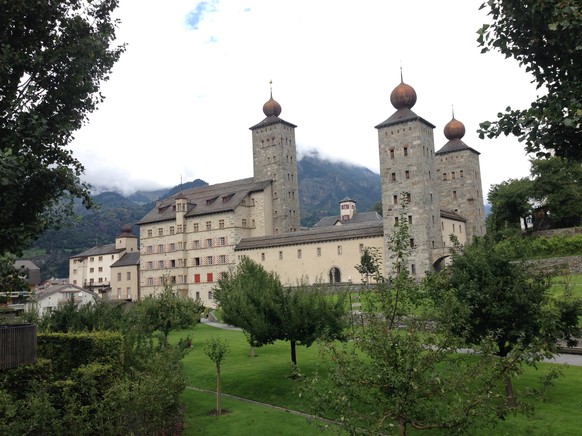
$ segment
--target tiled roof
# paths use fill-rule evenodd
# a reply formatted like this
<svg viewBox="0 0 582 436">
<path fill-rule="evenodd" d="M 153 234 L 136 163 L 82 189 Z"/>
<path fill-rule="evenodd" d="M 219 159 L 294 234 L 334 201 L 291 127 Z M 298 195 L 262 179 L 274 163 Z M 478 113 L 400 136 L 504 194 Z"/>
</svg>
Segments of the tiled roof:
<svg viewBox="0 0 582 436">
<path fill-rule="evenodd" d="M 431 123 L 416 114 L 408 108 L 403 108 L 398 110 L 391 116 L 383 122 L 374 127 L 378 128 L 377 129 L 410 121 L 418 120 L 424 123 L 432 128 L 436 127 Z"/>
<path fill-rule="evenodd" d="M 187 210 L 186 217 L 190 217 L 234 210 L 249 193 L 262 191 L 272 183 L 270 180 L 255 182 L 253 178 L 247 178 L 224 183 L 211 185 L 184 190 L 165 199 L 161 202 L 138 222 L 138 225 L 146 224 L 170 220 L 175 220 L 176 215 L 175 206 L 175 199 L 185 197 L 187 200 Z"/>
<path fill-rule="evenodd" d="M 243 238 L 235 248 L 235 251 L 273 247 L 326 242 L 337 240 L 343 240 L 367 237 L 383 236 L 383 224 L 380 220 L 379 222 L 368 222 L 346 226 L 330 226 L 295 232 L 261 237 Z"/>
<path fill-rule="evenodd" d="M 138 252 L 130 252 L 126 253 L 118 260 L 111 265 L 111 268 L 120 267 L 122 267 L 134 265 L 139 265 L 140 261 L 140 253 Z"/>
<path fill-rule="evenodd" d="M 126 249 L 116 249 L 114 244 L 106 244 L 104 245 L 96 246 L 89 249 L 79 254 L 69 257 L 72 258 L 80 258 L 85 257 L 102 255 L 119 253 Z"/>
<path fill-rule="evenodd" d="M 320 227 L 333 226 L 339 223 L 343 225 L 350 225 L 368 222 L 382 222 L 382 218 L 377 212 L 373 211 L 366 212 L 359 212 L 354 214 L 350 220 L 341 220 L 339 216 L 329 216 L 321 218 L 313 227 Z"/>
<path fill-rule="evenodd" d="M 460 139 L 452 139 L 445 144 L 442 148 L 435 153 L 437 155 L 450 153 L 464 150 L 468 150 L 475 153 L 479 155 L 480 153 L 467 145 Z"/>
</svg>

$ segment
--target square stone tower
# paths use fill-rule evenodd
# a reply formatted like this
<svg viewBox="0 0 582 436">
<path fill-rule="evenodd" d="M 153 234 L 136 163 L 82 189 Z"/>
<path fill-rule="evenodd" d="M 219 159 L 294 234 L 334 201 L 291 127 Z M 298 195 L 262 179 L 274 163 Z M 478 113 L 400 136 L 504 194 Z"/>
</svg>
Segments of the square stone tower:
<svg viewBox="0 0 582 436">
<path fill-rule="evenodd" d="M 422 275 L 433 268 L 432 254 L 434 249 L 442 246 L 439 192 L 436 180 L 435 157 L 433 130 L 435 126 L 417 115 L 411 109 L 416 101 L 416 93 L 412 87 L 402 82 L 392 92 L 390 98 L 392 104 L 396 109 L 395 113 L 376 127 L 378 132 L 385 248 L 385 266 L 387 275 L 392 273 L 393 265 L 390 254 L 389 239 L 398 223 L 402 209 L 401 204 L 403 192 L 407 197 L 408 203 L 406 218 L 410 228 L 410 237 L 411 255 L 409 259 L 409 271 L 413 277 Z"/>
<path fill-rule="evenodd" d="M 444 134 L 449 141 L 436 153 L 437 178 L 442 209 L 455 212 L 467 219 L 466 228 L 468 243 L 475 236 L 482 236 L 485 232 L 485 221 L 479 158 L 480 153 L 470 147 L 461 140 L 465 133 L 465 128 L 462 122 L 455 119 L 453 114 L 452 120 L 444 127 Z"/>
<path fill-rule="evenodd" d="M 251 127 L 253 148 L 254 176 L 255 181 L 272 180 L 273 209 L 272 213 L 273 219 L 273 233 L 280 233 L 294 232 L 300 229 L 300 219 L 296 154 L 295 131 L 296 126 L 279 118 L 281 107 L 272 97 L 272 92 L 271 97 L 263 106 L 263 111 L 266 117 L 259 123 Z"/>
</svg>

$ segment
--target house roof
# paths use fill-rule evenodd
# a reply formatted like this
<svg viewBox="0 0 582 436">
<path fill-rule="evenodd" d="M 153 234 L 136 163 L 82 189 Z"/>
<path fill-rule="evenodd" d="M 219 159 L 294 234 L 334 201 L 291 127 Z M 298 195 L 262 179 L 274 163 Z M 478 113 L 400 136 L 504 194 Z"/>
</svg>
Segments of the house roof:
<svg viewBox="0 0 582 436">
<path fill-rule="evenodd" d="M 67 283 L 65 284 L 52 285 L 48 287 L 43 289 L 35 294 L 32 299 L 34 301 L 39 301 L 44 299 L 57 293 L 64 293 L 71 294 L 73 293 L 84 292 L 94 296 L 96 298 L 100 297 L 94 292 L 80 287 L 72 284 Z"/>
<path fill-rule="evenodd" d="M 457 213 L 453 211 L 443 210 L 441 208 L 440 213 L 441 218 L 445 218 L 463 222 L 467 222 L 467 219 Z"/>
<path fill-rule="evenodd" d="M 96 256 L 109 254 L 113 254 L 121 252 L 125 250 L 124 248 L 118 249 L 115 244 L 106 244 L 104 245 L 96 246 L 89 249 L 79 254 L 70 257 L 70 259 L 77 258 L 83 258 L 92 256 Z"/>
<path fill-rule="evenodd" d="M 130 266 L 135 265 L 139 265 L 140 263 L 140 253 L 138 252 L 127 252 L 118 260 L 111 265 L 111 268 L 120 267 Z"/>
<path fill-rule="evenodd" d="M 38 270 L 40 269 L 36 264 L 29 260 L 16 260 L 14 263 L 14 267 L 17 269 L 24 268 L 28 270 Z"/>
<path fill-rule="evenodd" d="M 351 219 L 347 220 L 341 220 L 340 216 L 329 216 L 321 218 L 313 227 L 322 227 L 338 225 L 350 225 L 369 222 L 382 222 L 382 217 L 375 211 L 369 211 L 367 212 L 358 212 L 353 215 Z"/>
<path fill-rule="evenodd" d="M 367 222 L 345 226 L 329 226 L 289 233 L 266 236 L 247 238 L 243 238 L 235 248 L 235 251 L 283 246 L 294 245 L 352 239 L 367 237 L 383 236 L 383 224 L 381 220 L 374 222 Z"/>
<path fill-rule="evenodd" d="M 210 185 L 184 190 L 165 199 L 160 202 L 147 214 L 137 224 L 141 225 L 170 220 L 175 220 L 176 215 L 175 202 L 176 198 L 187 198 L 187 208 L 186 217 L 190 217 L 216 213 L 219 212 L 231 211 L 241 204 L 244 198 L 252 192 L 258 192 L 262 191 L 272 183 L 270 180 L 256 182 L 253 178 L 247 178 L 219 184 Z"/>
</svg>

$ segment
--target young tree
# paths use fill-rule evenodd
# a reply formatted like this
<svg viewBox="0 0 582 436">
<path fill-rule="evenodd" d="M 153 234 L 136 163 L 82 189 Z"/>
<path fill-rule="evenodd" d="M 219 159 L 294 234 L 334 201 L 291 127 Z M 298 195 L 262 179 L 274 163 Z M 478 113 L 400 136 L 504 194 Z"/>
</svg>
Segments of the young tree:
<svg viewBox="0 0 582 436">
<path fill-rule="evenodd" d="M 337 414 L 351 434 L 369 433 L 386 434 L 397 430 L 399 435 L 405 435 L 408 428 L 423 429 L 443 429 L 450 433 L 490 424 L 508 413 L 499 388 L 499 377 L 515 369 L 515 361 L 497 359 L 484 344 L 478 355 L 459 355 L 455 350 L 462 344 L 458 337 L 434 322 L 437 311 L 445 312 L 463 310 L 453 298 L 446 298 L 448 294 L 442 295 L 438 309 L 423 285 L 413 280 L 409 274 L 409 231 L 404 206 L 399 225 L 391 239 L 393 270 L 387 280 L 379 275 L 371 292 L 361 291 L 367 296 L 365 322 L 348 343 L 327 342 L 323 348 L 323 356 L 330 382 L 320 383 L 317 378 L 313 380 L 308 391 L 316 397 L 311 403 L 321 412 Z"/>
<path fill-rule="evenodd" d="M 165 279 L 163 288 L 160 293 L 155 294 L 138 301 L 131 311 L 130 316 L 132 317 L 134 326 L 145 333 L 150 334 L 156 331 L 160 333 L 161 344 L 166 347 L 168 343 L 168 336 L 171 331 L 178 329 L 182 329 L 194 326 L 198 323 L 203 306 L 199 302 L 187 297 L 182 297 L 176 294 L 170 282 Z"/>
<path fill-rule="evenodd" d="M 463 249 L 459 248 L 452 251 L 452 263 L 434 278 L 431 289 L 437 302 L 441 295 L 451 295 L 466 310 L 450 312 L 441 312 L 440 323 L 450 332 L 463 338 L 468 346 L 476 346 L 493 338 L 495 345 L 495 353 L 504 360 L 512 359 L 519 363 L 536 361 L 544 357 L 550 357 L 558 352 L 557 342 L 562 339 L 574 344 L 574 337 L 579 336 L 578 317 L 582 315 L 582 302 L 574 299 L 553 300 L 549 293 L 550 282 L 548 274 L 537 270 L 535 265 L 514 261 L 488 238 L 476 240 Z M 506 396 L 510 405 L 516 404 L 509 372 L 505 377 Z"/>
<path fill-rule="evenodd" d="M 112 67 L 124 50 L 124 46 L 113 46 L 117 22 L 111 18 L 111 14 L 118 4 L 118 0 L 69 0 L 48 2 L 0 0 L 0 130 L 0 202 L 2 209 L 0 216 L 0 254 L 11 252 L 18 254 L 29 243 L 50 226 L 58 223 L 72 213 L 72 198 L 81 198 L 86 206 L 91 204 L 88 187 L 79 180 L 84 168 L 66 147 L 71 142 L 73 132 L 80 128 L 103 97 L 98 91 L 101 82 L 107 79 Z M 67 197 L 71 202 L 63 202 Z"/>
<path fill-rule="evenodd" d="M 498 121 L 481 123 L 480 137 L 495 137 L 512 134 L 525 142 L 527 153 L 535 153 L 539 157 L 549 157 L 552 151 L 558 156 L 582 162 L 582 148 L 579 143 L 582 136 L 582 47 L 579 41 L 582 30 L 582 11 L 578 0 L 547 1 L 543 0 L 487 0 L 481 7 L 488 8 L 492 23 L 483 25 L 479 32 L 478 40 L 483 52 L 498 50 L 507 57 L 513 57 L 532 74 L 535 85 L 545 92 L 525 110 L 514 110 L 509 107 L 499 117 Z"/>
<path fill-rule="evenodd" d="M 299 286 L 285 289 L 283 294 L 280 318 L 282 322 L 280 339 L 290 341 L 291 361 L 296 368 L 297 362 L 296 345 L 310 347 L 316 340 L 324 337 L 328 339 L 342 339 L 347 325 L 347 312 L 345 300 L 346 294 L 327 294 L 321 285 L 300 284 Z"/>
<path fill-rule="evenodd" d="M 237 266 L 235 270 L 228 273 L 219 280 L 218 287 L 214 289 L 214 298 L 218 303 L 224 314 L 224 318 L 227 323 L 240 327 L 246 335 L 250 345 L 250 356 L 254 357 L 254 347 L 270 344 L 282 336 L 280 330 L 281 322 L 279 308 L 283 291 L 280 281 L 274 273 L 268 273 L 260 265 L 245 257 Z"/>
<path fill-rule="evenodd" d="M 203 350 L 206 355 L 216 364 L 216 382 L 217 386 L 216 393 L 216 415 L 220 416 L 222 411 L 221 406 L 221 365 L 230 350 L 227 343 L 218 337 L 212 337 L 207 342 Z"/>
<path fill-rule="evenodd" d="M 327 297 L 319 286 L 312 287 L 301 285 L 295 288 L 284 289 L 275 273 L 265 271 L 263 267 L 250 259 L 244 258 L 234 271 L 228 274 L 221 279 L 214 295 L 224 313 L 226 322 L 236 325 L 246 333 L 251 347 L 270 344 L 277 340 L 290 340 L 292 364 L 297 365 L 296 344 L 310 346 L 317 338 L 327 335 L 339 337 L 344 327 L 345 319 L 345 305 L 343 296 L 332 299 L 332 295 Z"/>
</svg>

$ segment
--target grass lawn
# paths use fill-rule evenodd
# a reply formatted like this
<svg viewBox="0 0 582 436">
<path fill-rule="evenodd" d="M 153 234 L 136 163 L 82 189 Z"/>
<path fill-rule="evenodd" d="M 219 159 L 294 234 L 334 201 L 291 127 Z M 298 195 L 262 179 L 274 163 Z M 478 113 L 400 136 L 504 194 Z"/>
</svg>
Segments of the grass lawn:
<svg viewBox="0 0 582 436">
<path fill-rule="evenodd" d="M 216 389 L 215 370 L 214 365 L 202 350 L 206 340 L 212 336 L 219 336 L 226 339 L 231 349 L 222 366 L 222 391 L 229 394 L 298 411 L 307 411 L 308 407 L 297 392 L 298 382 L 288 378 L 290 371 L 290 352 L 288 343 L 282 342 L 256 349 L 256 355 L 254 359 L 248 357 L 249 347 L 243 334 L 237 331 L 227 331 L 200 324 L 194 331 L 173 333 L 173 339 L 189 334 L 192 339 L 192 351 L 183 359 L 190 386 L 212 390 Z M 186 405 L 185 435 L 244 435 L 249 434 L 312 435 L 321 434 L 320 428 L 308 419 L 283 411 L 223 397 L 223 406 L 228 412 L 222 417 L 211 416 L 210 412 L 215 408 L 215 395 L 188 389 L 182 396 Z M 559 379 L 546 397 L 536 404 L 536 414 L 531 417 L 511 417 L 491 428 L 481 431 L 471 431 L 471 435 L 582 435 L 582 367 L 564 367 L 564 376 Z M 318 366 L 319 358 L 317 347 L 298 347 L 297 354 L 299 367 L 304 375 L 312 375 Z M 540 372 L 528 367 L 525 374 L 515 381 L 516 386 L 535 386 Z M 550 364 L 539 364 L 540 371 Z M 426 432 L 414 432 L 410 430 L 410 434 L 426 434 Z M 428 434 L 446 434 L 432 431 Z"/>
<path fill-rule="evenodd" d="M 565 288 L 569 288 L 571 291 L 573 296 L 582 299 L 582 274 L 571 274 L 573 275 L 556 277 L 551 281 L 555 284 L 551 288 L 552 293 L 557 296 L 563 294 Z"/>
</svg>

